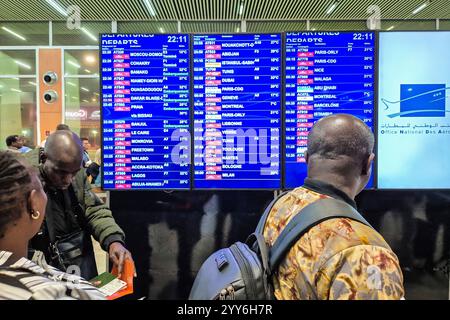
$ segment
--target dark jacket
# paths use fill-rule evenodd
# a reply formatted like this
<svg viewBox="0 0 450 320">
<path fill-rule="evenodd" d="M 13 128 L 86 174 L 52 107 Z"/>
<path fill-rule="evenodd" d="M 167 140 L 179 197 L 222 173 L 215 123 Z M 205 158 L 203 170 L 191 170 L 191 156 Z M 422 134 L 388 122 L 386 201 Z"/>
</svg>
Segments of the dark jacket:
<svg viewBox="0 0 450 320">
<path fill-rule="evenodd" d="M 116 223 L 108 206 L 102 202 L 92 190 L 84 169 L 81 169 L 76 175 L 72 184 L 77 199 L 85 215 L 84 216 L 89 233 L 97 240 L 105 251 L 108 251 L 109 245 L 113 242 L 120 242 L 124 244 L 125 240 L 125 235 L 122 229 Z M 51 191 L 46 187 L 45 176 L 42 165 L 40 165 L 39 170 L 41 181 L 47 194 Z M 48 202 L 52 201 L 52 197 L 48 197 Z M 53 213 L 51 212 L 46 212 L 47 216 Z M 64 210 L 63 208 L 59 208 L 57 203 L 57 209 Z M 46 208 L 50 208 L 48 204 Z"/>
<path fill-rule="evenodd" d="M 108 251 L 110 244 L 114 242 L 120 242 L 124 245 L 125 235 L 121 228 L 116 223 L 108 206 L 103 203 L 92 190 L 84 169 L 81 169 L 74 178 L 71 187 L 65 191 L 53 189 L 46 184 L 46 176 L 41 164 L 38 168 L 41 180 L 48 199 L 46 210 L 46 217 L 41 230 L 30 242 L 30 248 L 44 252 L 50 265 L 54 263 L 48 255 L 51 253 L 50 246 L 54 241 L 82 229 L 88 236 L 92 235 L 100 244 L 105 251 Z M 92 251 L 90 255 L 93 257 L 92 244 L 88 244 L 88 251 Z M 80 212 L 81 218 L 76 214 Z"/>
</svg>

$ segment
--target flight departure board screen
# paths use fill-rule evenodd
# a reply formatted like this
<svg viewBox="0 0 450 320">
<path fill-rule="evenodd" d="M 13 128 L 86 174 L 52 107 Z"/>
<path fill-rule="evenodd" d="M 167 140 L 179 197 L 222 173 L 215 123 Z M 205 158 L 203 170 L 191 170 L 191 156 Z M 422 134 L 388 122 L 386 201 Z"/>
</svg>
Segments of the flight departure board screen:
<svg viewBox="0 0 450 320">
<path fill-rule="evenodd" d="M 341 113 L 351 114 L 361 119 L 373 130 L 373 126 L 375 66 L 375 34 L 370 32 L 292 32 L 286 34 L 285 45 L 285 139 L 285 188 L 294 188 L 302 185 L 307 174 L 307 168 L 305 158 L 308 134 L 315 122 L 321 118 L 329 115 Z M 367 187 L 371 187 L 373 183 L 371 178 Z"/>
<path fill-rule="evenodd" d="M 194 188 L 203 189 L 276 189 L 281 187 L 280 180 L 281 84 L 282 45 L 281 34 L 234 34 L 230 35 L 193 35 L 194 116 Z"/>
<path fill-rule="evenodd" d="M 101 68 L 103 139 L 103 188 L 108 189 L 190 189 L 190 135 L 189 70 L 190 63 L 189 36 L 181 34 L 171 35 L 136 34 L 103 34 L 101 38 Z"/>
</svg>

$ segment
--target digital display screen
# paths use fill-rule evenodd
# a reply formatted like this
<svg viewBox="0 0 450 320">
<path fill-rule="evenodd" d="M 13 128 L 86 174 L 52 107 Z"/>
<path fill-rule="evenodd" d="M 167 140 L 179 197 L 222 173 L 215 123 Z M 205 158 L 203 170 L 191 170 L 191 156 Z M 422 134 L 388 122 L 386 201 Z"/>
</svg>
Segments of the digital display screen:
<svg viewBox="0 0 450 320">
<path fill-rule="evenodd" d="M 379 88 L 378 111 L 378 188 L 383 189 L 445 189 L 450 188 L 450 47 L 450 32 L 381 32 L 379 42 Z"/>
<path fill-rule="evenodd" d="M 316 121 L 323 117 L 335 114 L 344 113 L 353 115 L 361 119 L 373 130 L 374 92 L 375 82 L 375 34 L 371 32 L 291 32 L 286 34 L 285 47 L 285 154 L 285 188 L 295 188 L 302 185 L 307 175 L 307 167 L 305 159 L 305 153 L 307 149 L 307 140 L 309 132 Z M 371 178 L 367 187 L 371 187 L 373 183 Z"/>
<path fill-rule="evenodd" d="M 203 189 L 276 189 L 281 188 L 280 159 L 281 97 L 282 40 L 280 34 L 234 34 L 230 35 L 193 35 L 194 150 L 194 188 Z"/>
<path fill-rule="evenodd" d="M 190 102 L 190 90 L 189 79 L 190 65 L 189 36 L 181 34 L 167 35 L 141 34 L 103 34 L 101 38 L 101 81 L 102 95 L 103 183 L 104 189 L 120 190 L 125 189 L 190 189 Z"/>
</svg>

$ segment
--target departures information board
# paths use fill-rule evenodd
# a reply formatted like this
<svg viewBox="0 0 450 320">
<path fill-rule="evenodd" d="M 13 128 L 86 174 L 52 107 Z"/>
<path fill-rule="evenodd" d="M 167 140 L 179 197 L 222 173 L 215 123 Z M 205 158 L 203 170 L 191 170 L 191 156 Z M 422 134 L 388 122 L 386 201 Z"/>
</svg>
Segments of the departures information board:
<svg viewBox="0 0 450 320">
<path fill-rule="evenodd" d="M 194 188 L 201 189 L 277 189 L 281 187 L 280 160 L 281 110 L 281 94 L 282 42 L 280 34 L 225 34 L 221 35 L 193 35 L 193 56 L 194 134 Z"/>
<path fill-rule="evenodd" d="M 190 189 L 190 184 L 190 95 L 190 84 L 189 79 L 190 65 L 189 36 L 181 34 L 168 35 L 140 34 L 103 34 L 101 38 L 101 71 L 103 138 L 103 188 L 112 190 L 131 189 Z"/>
<path fill-rule="evenodd" d="M 307 172 L 305 157 L 308 133 L 315 122 L 323 117 L 339 113 L 349 113 L 363 120 L 373 130 L 374 95 L 375 79 L 375 34 L 371 32 L 292 32 L 286 34 L 285 45 L 285 140 L 285 188 L 294 188 L 302 185 Z M 370 180 L 368 188 L 373 184 Z"/>
</svg>

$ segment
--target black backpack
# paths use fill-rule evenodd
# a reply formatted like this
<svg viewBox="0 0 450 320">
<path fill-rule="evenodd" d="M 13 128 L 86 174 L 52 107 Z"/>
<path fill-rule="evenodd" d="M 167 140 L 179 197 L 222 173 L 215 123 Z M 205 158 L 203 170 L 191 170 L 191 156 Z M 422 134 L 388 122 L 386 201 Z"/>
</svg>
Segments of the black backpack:
<svg viewBox="0 0 450 320">
<path fill-rule="evenodd" d="M 274 299 L 271 277 L 286 254 L 302 235 L 314 226 L 328 219 L 335 218 L 349 218 L 369 226 L 370 225 L 354 208 L 343 201 L 330 198 L 321 199 L 307 206 L 294 216 L 278 237 L 273 246 L 269 249 L 263 236 L 264 225 L 271 210 L 276 201 L 286 194 L 285 192 L 271 202 L 262 216 L 254 233 L 249 236 L 245 243 L 237 242 L 227 248 L 221 249 L 213 253 L 202 265 L 197 275 L 189 296 L 189 300 L 270 300 Z"/>
</svg>

